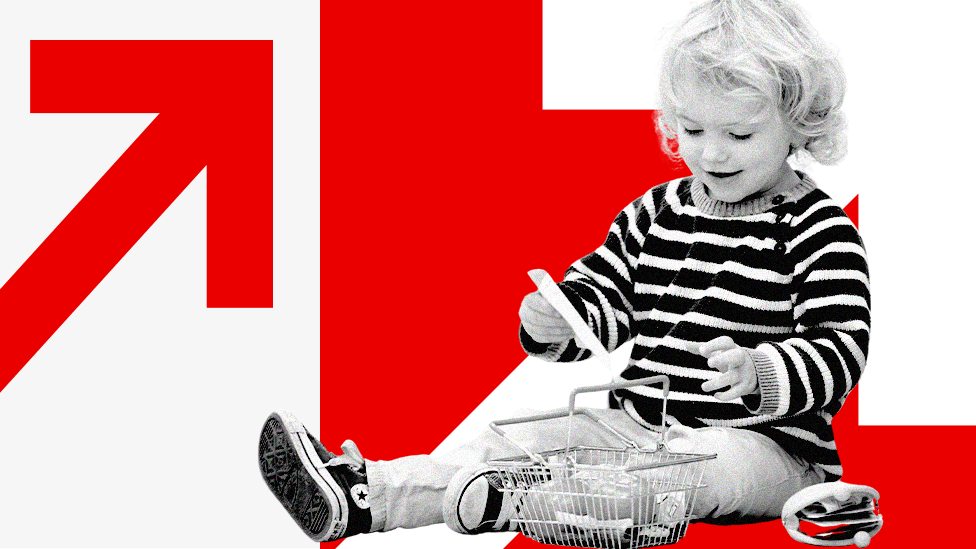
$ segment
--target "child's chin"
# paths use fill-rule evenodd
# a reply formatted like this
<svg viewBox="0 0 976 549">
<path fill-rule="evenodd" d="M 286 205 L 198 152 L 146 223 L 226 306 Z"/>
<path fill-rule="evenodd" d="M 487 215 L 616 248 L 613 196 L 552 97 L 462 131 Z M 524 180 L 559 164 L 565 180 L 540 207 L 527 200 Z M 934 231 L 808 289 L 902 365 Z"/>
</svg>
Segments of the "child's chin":
<svg viewBox="0 0 976 549">
<path fill-rule="evenodd" d="M 733 203 L 738 202 L 744 199 L 746 196 L 739 192 L 730 192 L 724 189 L 716 188 L 712 186 L 706 185 L 709 197 L 716 200 L 728 203 Z"/>
</svg>

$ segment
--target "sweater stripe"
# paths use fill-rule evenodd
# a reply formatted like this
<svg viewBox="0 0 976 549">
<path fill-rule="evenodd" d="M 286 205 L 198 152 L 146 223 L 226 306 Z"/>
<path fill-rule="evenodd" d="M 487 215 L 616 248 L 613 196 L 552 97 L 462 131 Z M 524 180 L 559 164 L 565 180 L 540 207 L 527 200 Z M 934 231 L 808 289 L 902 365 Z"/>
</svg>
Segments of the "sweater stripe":
<svg viewBox="0 0 976 549">
<path fill-rule="evenodd" d="M 677 259 L 669 259 L 657 257 L 642 256 L 638 265 L 646 265 L 674 272 L 681 270 L 691 270 L 713 275 L 723 272 L 730 272 L 760 282 L 772 282 L 785 283 L 788 278 L 784 275 L 767 269 L 747 266 L 735 261 L 729 261 L 721 263 L 713 263 L 693 258 Z"/>
<path fill-rule="evenodd" d="M 827 363 L 812 343 L 801 338 L 792 338 L 786 342 L 793 345 L 798 349 L 802 349 L 805 353 L 815 364 L 819 375 L 818 382 L 822 390 L 816 397 L 817 401 L 823 403 L 833 396 L 834 392 L 834 387 L 833 376 Z M 825 340 L 820 340 L 816 343 L 821 343 Z"/>
</svg>

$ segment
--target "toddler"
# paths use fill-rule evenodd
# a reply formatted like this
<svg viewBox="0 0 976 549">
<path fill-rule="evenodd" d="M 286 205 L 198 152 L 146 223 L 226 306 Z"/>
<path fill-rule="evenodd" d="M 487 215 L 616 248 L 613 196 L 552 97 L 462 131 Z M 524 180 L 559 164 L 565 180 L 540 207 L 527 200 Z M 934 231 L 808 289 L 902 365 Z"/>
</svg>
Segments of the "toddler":
<svg viewBox="0 0 976 549">
<path fill-rule="evenodd" d="M 842 471 L 830 423 L 865 368 L 870 318 L 867 262 L 861 239 L 848 217 L 807 175 L 790 167 L 789 159 L 801 156 L 832 164 L 845 154 L 843 99 L 846 84 L 838 61 L 794 4 L 787 0 L 711 0 L 693 9 L 676 31 L 665 54 L 660 84 L 662 106 L 659 122 L 671 150 L 682 158 L 693 175 L 652 188 L 619 213 L 603 246 L 572 265 L 559 287 L 608 350 L 634 339 L 629 363 L 619 376 L 624 381 L 665 373 L 671 382 L 666 418 L 661 418 L 661 388 L 640 385 L 611 392 L 608 409 L 591 411 L 624 435 L 642 444 L 653 444 L 662 419 L 688 433 L 685 451 L 719 456 L 705 463 L 704 483 L 691 512 L 696 520 L 720 524 L 778 519 L 785 500 L 804 487 L 840 478 Z M 292 416 L 280 411 L 267 419 L 259 444 L 263 476 L 274 493 L 308 535 L 317 540 L 445 522 L 456 531 L 469 534 L 513 529 L 513 505 L 499 489 L 487 460 L 519 453 L 492 431 L 442 457 L 412 456 L 385 462 L 366 462 L 349 440 L 340 456 L 330 453 Z M 520 337 L 525 352 L 554 362 L 587 359 L 567 322 L 536 292 L 522 302 Z M 566 446 L 566 417 L 546 422 L 514 425 L 506 430 L 528 448 L 537 451 Z M 591 422 L 575 418 L 572 443 L 616 448 L 620 441 Z"/>
</svg>

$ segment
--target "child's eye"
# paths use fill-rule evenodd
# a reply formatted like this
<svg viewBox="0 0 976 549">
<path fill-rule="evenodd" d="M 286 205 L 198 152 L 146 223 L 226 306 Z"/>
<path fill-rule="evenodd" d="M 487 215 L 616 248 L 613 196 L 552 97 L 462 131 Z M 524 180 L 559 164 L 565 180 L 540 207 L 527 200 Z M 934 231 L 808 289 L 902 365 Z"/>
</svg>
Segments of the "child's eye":
<svg viewBox="0 0 976 549">
<path fill-rule="evenodd" d="M 704 131 L 701 129 L 690 129 L 682 127 L 683 131 L 688 135 L 695 136 L 695 135 L 699 135 Z"/>
<path fill-rule="evenodd" d="M 742 141 L 750 139 L 752 136 L 752 134 L 742 134 L 730 133 L 730 134 L 734 139 Z"/>
</svg>

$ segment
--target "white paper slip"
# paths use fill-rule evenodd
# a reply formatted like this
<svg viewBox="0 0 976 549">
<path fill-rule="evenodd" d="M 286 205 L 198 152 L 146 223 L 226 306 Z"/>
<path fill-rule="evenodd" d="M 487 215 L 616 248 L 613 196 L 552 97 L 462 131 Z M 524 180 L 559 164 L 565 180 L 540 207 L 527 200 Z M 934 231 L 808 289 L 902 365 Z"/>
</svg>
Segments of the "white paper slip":
<svg viewBox="0 0 976 549">
<path fill-rule="evenodd" d="M 590 328 L 588 324 L 579 314 L 548 273 L 542 269 L 535 269 L 528 272 L 529 276 L 533 281 L 543 296 L 569 324 L 576 336 L 576 339 L 580 346 L 590 350 L 599 360 L 605 364 L 608 370 L 612 370 L 610 355 Z"/>
</svg>

